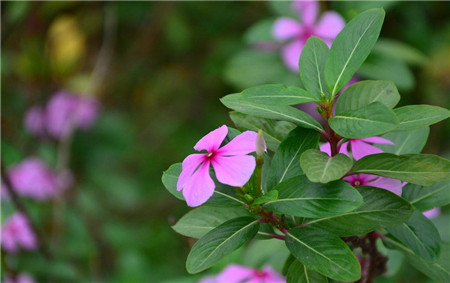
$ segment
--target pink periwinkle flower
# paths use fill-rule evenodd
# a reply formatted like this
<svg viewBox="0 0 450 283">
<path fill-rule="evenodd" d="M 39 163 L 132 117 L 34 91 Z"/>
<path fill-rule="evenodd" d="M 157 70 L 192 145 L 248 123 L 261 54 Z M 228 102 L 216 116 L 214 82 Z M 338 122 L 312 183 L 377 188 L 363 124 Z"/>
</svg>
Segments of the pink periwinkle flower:
<svg viewBox="0 0 450 283">
<path fill-rule="evenodd" d="M 11 253 L 15 253 L 21 248 L 28 250 L 33 250 L 37 248 L 37 241 L 36 237 L 31 228 L 26 217 L 21 213 L 15 213 L 4 221 L 1 230 L 1 244 L 4 250 Z"/>
<path fill-rule="evenodd" d="M 25 273 L 19 273 L 21 274 L 17 274 L 14 278 L 9 276 L 5 276 L 5 281 L 4 279 L 3 283 L 33 283 L 35 282 L 31 276 L 29 274 Z"/>
<path fill-rule="evenodd" d="M 373 175 L 367 174 L 357 174 L 349 176 L 342 178 L 346 181 L 351 185 L 355 187 L 362 186 L 369 186 L 381 188 L 388 190 L 400 196 L 402 192 L 402 189 L 405 184 L 402 181 L 394 179 Z"/>
<path fill-rule="evenodd" d="M 322 18 L 318 19 L 319 9 L 319 3 L 316 1 L 295 1 L 292 5 L 293 9 L 297 11 L 302 22 L 286 17 L 279 18 L 275 23 L 273 27 L 272 34 L 276 39 L 289 42 L 282 48 L 282 57 L 286 66 L 293 71 L 298 72 L 298 63 L 302 49 L 310 36 L 316 36 L 322 39 L 330 47 L 334 39 L 343 28 L 346 25 L 344 19 L 337 13 L 332 11 L 328 11 L 322 14 Z"/>
<path fill-rule="evenodd" d="M 383 151 L 379 148 L 372 145 L 369 143 L 378 144 L 388 144 L 393 145 L 393 142 L 384 138 L 378 137 L 367 137 L 369 138 L 357 139 L 352 139 L 347 142 L 343 143 L 341 147 L 339 152 L 344 154 L 349 155 L 348 150 L 348 146 L 350 147 L 354 160 L 358 160 L 368 155 L 382 153 Z M 331 155 L 330 143 L 324 143 L 319 149 L 329 155 Z"/>
<path fill-rule="evenodd" d="M 215 276 L 209 276 L 203 279 L 198 283 L 284 283 L 286 282 L 285 278 L 278 273 L 269 266 L 267 266 L 261 269 L 256 269 L 242 266 L 234 264 L 232 264 L 227 267 L 219 274 Z"/>
<path fill-rule="evenodd" d="M 441 213 L 441 210 L 438 206 L 437 208 L 433 208 L 429 210 L 423 212 L 423 215 L 428 218 L 430 219 L 438 217 Z"/>
<path fill-rule="evenodd" d="M 67 181 L 67 179 L 61 178 L 40 159 L 35 157 L 30 157 L 9 169 L 7 173 L 10 181 L 13 188 L 19 195 L 32 198 L 41 201 L 43 201 L 53 197 L 59 193 L 63 187 L 69 185 L 62 183 Z M 7 192 L 2 189 L 3 194 Z"/>
<path fill-rule="evenodd" d="M 45 133 L 45 111 L 43 107 L 41 106 L 33 106 L 33 107 L 29 109 L 25 116 L 24 121 L 25 127 L 28 132 L 37 136 L 43 136 Z"/>
<path fill-rule="evenodd" d="M 214 182 L 211 177 L 209 171 L 211 163 L 214 169 L 217 180 L 222 183 L 232 186 L 242 186 L 248 182 L 256 166 L 255 157 L 246 154 L 256 151 L 256 143 L 257 133 L 250 131 L 243 132 L 227 144 L 220 147 L 228 133 L 228 128 L 224 125 L 219 128 L 211 132 L 198 141 L 194 148 L 198 151 L 206 150 L 206 153 L 201 153 L 188 155 L 184 160 L 182 164 L 182 171 L 178 179 L 177 186 L 178 191 L 183 190 L 183 195 L 188 205 L 192 207 L 199 206 L 208 200 L 214 192 L 215 186 Z"/>
</svg>

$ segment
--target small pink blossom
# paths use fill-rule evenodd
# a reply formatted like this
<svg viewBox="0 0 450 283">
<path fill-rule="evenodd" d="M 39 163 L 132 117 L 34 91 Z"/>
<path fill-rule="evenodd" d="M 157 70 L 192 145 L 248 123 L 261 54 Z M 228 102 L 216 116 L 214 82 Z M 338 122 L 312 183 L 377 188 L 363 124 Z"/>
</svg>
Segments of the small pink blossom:
<svg viewBox="0 0 450 283">
<path fill-rule="evenodd" d="M 366 174 L 357 174 L 353 175 L 342 178 L 354 187 L 365 186 L 369 186 L 381 188 L 388 190 L 400 196 L 402 192 L 402 189 L 405 184 L 402 181 L 394 179 L 382 177 L 374 175 Z"/>
<path fill-rule="evenodd" d="M 194 148 L 197 151 L 207 150 L 207 153 L 192 154 L 187 156 L 182 163 L 182 171 L 178 179 L 177 186 L 178 191 L 183 190 L 183 195 L 188 205 L 192 207 L 199 206 L 208 200 L 214 192 L 215 186 L 214 182 L 211 177 L 209 171 L 211 163 L 214 169 L 217 180 L 222 183 L 232 186 L 242 186 L 248 182 L 256 166 L 255 157 L 246 154 L 256 151 L 256 143 L 257 133 L 250 131 L 243 132 L 227 144 L 221 147 L 220 146 L 227 135 L 228 129 L 224 124 L 223 126 L 211 132 L 198 141 Z"/>
<path fill-rule="evenodd" d="M 391 141 L 380 137 L 367 137 L 369 138 L 357 139 L 352 139 L 347 142 L 343 143 L 340 149 L 339 153 L 342 153 L 348 156 L 349 155 L 348 151 L 348 147 L 350 147 L 351 152 L 354 159 L 358 160 L 368 155 L 382 153 L 383 151 L 379 148 L 372 145 L 369 143 L 380 144 L 394 144 Z M 331 155 L 330 143 L 324 143 L 320 148 L 321 151 Z"/>
<path fill-rule="evenodd" d="M 63 183 L 68 181 L 67 177 L 62 178 L 58 177 L 56 173 L 52 170 L 41 160 L 35 157 L 31 157 L 26 159 L 17 165 L 9 169 L 7 173 L 10 181 L 13 188 L 19 195 L 32 198 L 41 201 L 43 201 L 53 197 L 59 193 L 63 187 L 66 187 L 71 184 Z M 6 190 L 2 190 L 2 194 L 6 194 Z"/>
<path fill-rule="evenodd" d="M 16 253 L 20 248 L 27 250 L 33 250 L 37 248 L 37 240 L 29 224 L 27 218 L 23 214 L 19 213 L 15 213 L 4 221 L 1 231 L 1 244 L 3 248 L 8 252 L 12 253 Z"/>
<path fill-rule="evenodd" d="M 37 136 L 41 136 L 45 135 L 45 112 L 43 107 L 41 106 L 35 106 L 31 108 L 30 108 L 26 114 L 25 117 L 24 121 L 25 127 L 28 132 Z"/>
<path fill-rule="evenodd" d="M 429 210 L 423 212 L 423 215 L 430 219 L 438 217 L 441 214 L 441 210 L 438 206 L 437 208 L 433 208 Z"/>
<path fill-rule="evenodd" d="M 15 278 L 9 276 L 5 276 L 3 283 L 33 283 L 35 282 L 32 277 L 28 274 L 24 273 L 20 273 L 15 276 Z"/>
<path fill-rule="evenodd" d="M 274 24 L 272 33 L 275 38 L 282 41 L 287 41 L 287 43 L 282 49 L 282 57 L 285 65 L 293 71 L 298 72 L 298 63 L 302 49 L 310 36 L 316 36 L 322 39 L 330 47 L 334 39 L 343 28 L 345 26 L 345 22 L 341 16 L 336 12 L 330 11 L 323 13 L 321 18 L 318 20 L 319 8 L 319 3 L 316 1 L 295 1 L 292 5 L 293 9 L 296 10 L 302 22 L 286 17 L 279 18 Z"/>
<path fill-rule="evenodd" d="M 209 276 L 203 279 L 198 283 L 285 283 L 286 279 L 284 278 L 269 266 L 267 266 L 261 269 L 255 269 L 234 264 L 232 264 L 227 267 L 219 274 L 215 276 Z"/>
</svg>

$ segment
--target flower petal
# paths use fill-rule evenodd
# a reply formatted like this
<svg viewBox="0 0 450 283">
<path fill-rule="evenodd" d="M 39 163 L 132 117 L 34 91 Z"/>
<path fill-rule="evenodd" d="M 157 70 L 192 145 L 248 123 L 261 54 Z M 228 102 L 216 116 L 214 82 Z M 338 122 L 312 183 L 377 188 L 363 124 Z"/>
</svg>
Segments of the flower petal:
<svg viewBox="0 0 450 283">
<path fill-rule="evenodd" d="M 198 167 L 206 158 L 206 154 L 191 154 L 186 157 L 183 161 L 182 166 L 182 171 L 178 178 L 177 185 L 177 190 L 180 191 L 188 180 L 190 179 L 194 172 Z"/>
<path fill-rule="evenodd" d="M 227 144 L 221 148 L 217 150 L 217 154 L 224 155 L 244 155 L 256 151 L 256 143 L 257 133 L 252 131 L 245 131 L 237 136 Z"/>
<path fill-rule="evenodd" d="M 439 207 L 435 208 L 434 208 L 423 212 L 423 215 L 428 218 L 430 219 L 438 217 L 441 213 L 441 211 Z"/>
<path fill-rule="evenodd" d="M 286 281 L 284 277 L 277 272 L 270 266 L 266 266 L 262 269 L 265 274 L 267 274 L 267 275 L 268 278 L 263 282 L 272 283 L 285 283 Z"/>
<path fill-rule="evenodd" d="M 393 142 L 389 140 L 384 138 L 378 137 L 374 136 L 376 137 L 371 137 L 360 139 L 362 141 L 369 143 L 384 144 L 388 144 L 392 145 L 394 144 Z"/>
<path fill-rule="evenodd" d="M 304 46 L 305 42 L 304 42 L 300 40 L 295 40 L 282 48 L 282 58 L 286 66 L 293 71 L 298 72 L 299 70 L 299 66 L 298 66 L 300 55 Z"/>
<path fill-rule="evenodd" d="M 205 161 L 186 183 L 183 187 L 183 195 L 189 207 L 194 207 L 199 206 L 205 202 L 213 195 L 214 191 L 215 185 L 209 173 L 209 169 L 210 161 Z"/>
<path fill-rule="evenodd" d="M 329 142 L 322 144 L 320 147 L 320 151 L 327 153 L 330 157 L 331 155 L 331 150 L 330 143 Z"/>
<path fill-rule="evenodd" d="M 319 10 L 319 3 L 316 1 L 294 1 L 292 5 L 293 8 L 298 12 L 301 19 L 302 19 L 302 23 L 303 23 L 308 26 L 312 26 L 315 22 L 317 18 Z"/>
<path fill-rule="evenodd" d="M 334 39 L 344 27 L 345 26 L 345 22 L 341 15 L 337 13 L 332 11 L 329 11 L 324 13 L 315 28 L 315 33 L 317 36 L 322 38 L 334 40 Z"/>
<path fill-rule="evenodd" d="M 293 19 L 287 17 L 283 17 L 276 20 L 273 26 L 272 32 L 273 36 L 277 39 L 284 40 L 294 37 L 298 36 L 302 32 L 302 28 L 301 24 L 297 21 Z"/>
<path fill-rule="evenodd" d="M 358 160 L 368 155 L 381 153 L 384 152 L 380 149 L 376 147 L 366 143 L 360 140 L 350 140 L 352 154 L 355 160 Z"/>
<path fill-rule="evenodd" d="M 228 134 L 228 130 L 227 126 L 224 125 L 219 128 L 212 131 L 199 140 L 194 147 L 195 150 L 199 151 L 203 150 L 207 150 L 209 152 L 213 152 L 217 150 L 227 135 Z"/>
<path fill-rule="evenodd" d="M 370 181 L 368 185 L 388 190 L 400 196 L 401 196 L 403 184 L 402 181 L 394 179 L 389 178 L 381 177 L 376 178 L 376 176 L 372 176 L 377 179 L 373 180 L 375 181 Z"/>
<path fill-rule="evenodd" d="M 216 283 L 232 283 L 247 282 L 246 280 L 250 279 L 252 277 L 253 273 L 253 269 L 241 266 L 235 264 L 231 264 L 222 271 L 216 278 Z"/>
<path fill-rule="evenodd" d="M 218 181 L 225 184 L 232 186 L 242 186 L 247 183 L 251 176 L 256 166 L 255 157 L 247 155 L 233 156 L 227 157 L 218 155 L 213 158 L 212 162 Z"/>
</svg>

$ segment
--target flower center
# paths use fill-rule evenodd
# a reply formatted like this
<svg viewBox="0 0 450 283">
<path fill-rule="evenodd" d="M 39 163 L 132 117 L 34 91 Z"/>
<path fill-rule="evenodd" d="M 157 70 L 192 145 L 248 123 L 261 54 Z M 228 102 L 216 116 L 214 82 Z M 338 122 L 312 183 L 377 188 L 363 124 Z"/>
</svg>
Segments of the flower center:
<svg viewBox="0 0 450 283">
<path fill-rule="evenodd" d="M 309 36 L 310 37 L 314 35 L 314 30 L 310 27 L 305 26 L 304 29 L 300 35 L 300 39 L 305 42 L 306 42 L 308 38 L 309 40 Z"/>
<path fill-rule="evenodd" d="M 254 270 L 254 277 L 263 279 L 267 277 L 268 275 L 268 273 L 264 271 L 260 270 Z"/>
<path fill-rule="evenodd" d="M 210 158 L 215 154 L 213 152 L 208 152 L 207 156 L 205 157 Z"/>
</svg>

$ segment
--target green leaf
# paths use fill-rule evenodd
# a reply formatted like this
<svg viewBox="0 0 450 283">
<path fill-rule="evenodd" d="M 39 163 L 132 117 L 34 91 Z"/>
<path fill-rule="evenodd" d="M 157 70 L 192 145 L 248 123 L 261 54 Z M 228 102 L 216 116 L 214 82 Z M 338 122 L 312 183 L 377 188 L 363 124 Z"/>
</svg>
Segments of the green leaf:
<svg viewBox="0 0 450 283">
<path fill-rule="evenodd" d="M 408 221 L 399 226 L 387 229 L 388 232 L 418 255 L 425 259 L 426 261 L 433 262 L 437 260 L 440 250 L 440 236 L 438 231 L 431 221 L 424 216 L 420 211 L 416 210 Z"/>
<path fill-rule="evenodd" d="M 292 86 L 288 87 L 282 84 L 267 84 L 249 88 L 241 92 L 241 99 L 252 103 L 265 104 L 281 106 L 286 106 L 299 104 L 304 103 L 312 102 L 318 99 L 312 95 L 305 90 L 297 87 Z"/>
<path fill-rule="evenodd" d="M 443 181 L 435 184 L 429 187 L 424 187 L 417 185 L 411 184 L 407 184 L 402 190 L 402 197 L 410 201 L 412 205 L 421 211 L 431 210 L 432 208 L 444 206 L 450 204 L 450 181 Z"/>
<path fill-rule="evenodd" d="M 249 216 L 250 214 L 246 209 L 233 207 L 232 208 L 226 207 L 220 207 L 202 206 L 192 210 L 186 214 L 172 227 L 176 232 L 185 236 L 199 239 L 207 233 L 216 227 L 231 219 L 243 216 Z"/>
<path fill-rule="evenodd" d="M 264 138 L 267 148 L 272 151 L 275 152 L 282 140 L 283 140 L 287 137 L 288 133 L 296 127 L 295 125 L 289 122 L 281 121 L 276 121 L 268 119 L 259 118 L 248 115 L 234 111 L 229 113 L 231 119 L 239 130 L 251 130 L 257 132 L 261 129 L 263 130 Z"/>
<path fill-rule="evenodd" d="M 291 265 L 296 261 L 295 257 L 291 254 L 289 252 L 289 256 L 286 259 L 283 266 L 281 274 L 284 276 L 286 276 L 288 272 Z"/>
<path fill-rule="evenodd" d="M 348 246 L 337 236 L 323 230 L 311 227 L 298 227 L 289 230 L 286 236 L 286 245 L 293 255 L 303 264 L 308 268 L 312 269 L 332 279 L 345 282 L 350 282 L 358 280 L 361 275 L 361 269 L 358 261 Z"/>
<path fill-rule="evenodd" d="M 215 186 L 216 184 L 215 190 L 213 196 L 203 205 L 221 207 L 239 206 L 243 206 L 246 204 L 237 196 L 236 191 L 233 187 L 215 181 Z"/>
<path fill-rule="evenodd" d="M 202 271 L 212 266 L 225 256 L 241 246 L 246 242 L 252 239 L 258 231 L 259 227 L 259 222 L 252 217 L 240 217 L 226 222 L 209 232 L 203 237 L 195 243 L 190 252 L 187 259 L 186 266 L 187 271 L 192 274 Z"/>
<path fill-rule="evenodd" d="M 325 69 L 325 79 L 331 94 L 334 95 L 347 84 L 358 69 L 370 53 L 378 38 L 382 25 L 384 19 L 385 13 L 382 9 L 370 9 L 360 14 L 350 21 L 338 35 L 335 39 L 332 46 L 327 59 Z"/>
<path fill-rule="evenodd" d="M 337 115 L 350 111 L 356 110 L 377 101 L 392 109 L 400 101 L 400 95 L 394 83 L 390 81 L 362 81 L 350 85 L 337 99 L 335 111 Z"/>
<path fill-rule="evenodd" d="M 338 180 L 346 174 L 350 170 L 352 166 L 352 162 L 350 158 L 343 154 L 338 154 L 333 157 L 328 156 L 328 154 L 315 149 L 311 149 L 306 151 L 301 155 L 300 162 L 301 167 L 310 181 L 313 182 L 327 183 L 331 181 Z"/>
<path fill-rule="evenodd" d="M 358 187 L 357 189 L 363 198 L 364 202 L 359 208 L 353 211 L 334 216 L 309 221 L 308 226 L 317 227 L 324 229 L 343 237 L 358 235 L 364 235 L 372 231 L 383 228 L 394 227 L 399 225 L 407 221 L 413 212 L 413 208 L 407 201 L 391 192 L 384 189 L 372 187 Z"/>
<path fill-rule="evenodd" d="M 373 49 L 373 51 L 384 56 L 382 57 L 390 57 L 390 59 L 399 59 L 409 64 L 414 65 L 423 65 L 427 60 L 427 56 L 420 51 L 402 42 L 390 39 L 381 38 L 383 39 L 379 39 Z"/>
<path fill-rule="evenodd" d="M 381 136 L 391 141 L 395 144 L 394 145 L 384 144 L 376 144 L 377 147 L 381 148 L 384 152 L 399 155 L 403 154 L 420 153 L 424 147 L 427 141 L 430 130 L 429 127 L 425 127 L 419 129 L 408 131 L 390 132 Z"/>
<path fill-rule="evenodd" d="M 241 94 L 231 94 L 222 98 L 221 101 L 225 106 L 229 108 L 245 114 L 251 115 L 262 118 L 272 119 L 291 122 L 302 127 L 314 129 L 322 132 L 323 130 L 319 122 L 306 113 L 294 108 L 290 106 L 275 106 L 263 104 L 253 103 L 246 101 L 241 98 Z"/>
<path fill-rule="evenodd" d="M 450 161 L 438 156 L 427 154 L 410 154 L 397 156 L 389 153 L 380 153 L 366 156 L 356 162 L 352 170 L 355 173 L 361 173 L 377 175 L 400 180 L 424 186 L 429 186 L 438 182 L 450 179 Z"/>
<path fill-rule="evenodd" d="M 274 189 L 278 191 L 279 195 L 277 200 L 271 201 L 264 204 L 263 207 L 278 213 L 296 216 L 313 218 L 326 217 L 340 214 L 354 210 L 362 204 L 362 197 L 357 191 L 347 183 L 343 181 L 336 181 L 325 184 L 315 183 L 310 182 L 304 175 L 288 179 L 277 186 Z"/>
<path fill-rule="evenodd" d="M 398 125 L 398 120 L 393 111 L 380 102 L 373 102 L 373 103 L 358 109 L 352 111 L 342 112 L 329 119 L 330 126 L 335 132 L 343 137 L 351 139 L 359 139 L 379 135 L 394 130 Z"/>
<path fill-rule="evenodd" d="M 272 160 L 267 182 L 268 191 L 278 184 L 291 177 L 303 174 L 299 161 L 301 154 L 308 149 L 314 149 L 318 147 L 319 135 L 317 132 L 299 127 L 295 128 L 280 145 Z"/>
<path fill-rule="evenodd" d="M 287 283 L 327 283 L 328 279 L 324 276 L 314 271 L 309 269 L 305 266 L 299 261 L 295 260 L 290 266 L 288 270 L 287 277 Z"/>
<path fill-rule="evenodd" d="M 450 254 L 450 247 L 448 243 L 444 243 L 442 249 L 441 256 L 438 262 L 434 263 L 430 263 L 425 260 L 419 256 L 415 255 L 413 251 L 401 243 L 396 240 L 389 237 L 384 237 L 383 240 L 387 247 L 396 249 L 401 251 L 405 255 L 408 262 L 409 263 L 418 270 L 427 276 L 438 282 L 445 283 L 450 282 L 450 259 L 448 258 Z"/>
<path fill-rule="evenodd" d="M 177 186 L 176 188 L 177 181 L 182 169 L 182 167 L 181 163 L 177 163 L 172 165 L 165 171 L 164 172 L 162 178 L 162 182 L 166 189 L 173 195 L 177 198 L 181 200 L 185 200 L 183 196 L 182 191 L 177 191 Z"/>
<path fill-rule="evenodd" d="M 436 106 L 426 105 L 409 105 L 394 109 L 394 111 L 398 118 L 399 122 L 398 128 L 396 129 L 397 131 L 404 130 L 411 130 L 421 128 L 439 122 L 450 117 L 450 111 L 444 108 Z"/>
<path fill-rule="evenodd" d="M 274 39 L 271 31 L 274 23 L 275 19 L 264 19 L 254 24 L 245 32 L 244 37 L 245 42 L 249 44 L 257 44 L 266 41 L 271 42 L 269 41 L 274 41 Z"/>
<path fill-rule="evenodd" d="M 322 96 L 323 97 L 329 98 L 330 96 L 328 89 L 325 83 L 324 73 L 326 60 L 328 55 L 329 50 L 327 45 L 323 41 L 317 37 L 311 36 L 307 41 L 301 53 L 299 62 L 300 76 L 303 83 L 308 92 L 316 96 L 316 101 L 320 101 Z"/>
<path fill-rule="evenodd" d="M 267 202 L 276 200 L 278 197 L 278 191 L 276 190 L 273 190 L 269 191 L 265 194 L 255 199 L 252 204 L 257 205 L 267 203 Z"/>
</svg>

